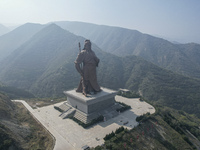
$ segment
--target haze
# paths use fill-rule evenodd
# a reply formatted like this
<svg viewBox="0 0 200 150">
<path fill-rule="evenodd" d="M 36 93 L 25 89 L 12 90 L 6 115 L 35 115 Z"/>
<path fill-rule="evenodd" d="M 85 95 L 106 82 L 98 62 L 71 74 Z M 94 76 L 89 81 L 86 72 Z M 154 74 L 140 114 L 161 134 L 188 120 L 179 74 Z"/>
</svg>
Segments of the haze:
<svg viewBox="0 0 200 150">
<path fill-rule="evenodd" d="M 187 43 L 191 42 L 200 43 L 200 1 L 198 0 L 155 0 L 125 0 L 127 1 L 119 0 L 57 0 L 11 0 L 0 0 L 0 23 L 6 26 L 10 25 L 23 24 L 28 22 L 45 24 L 46 23 L 54 21 L 80 21 L 85 22 L 105 25 L 116 26 L 137 30 L 141 32 L 164 38 L 169 40 L 183 43 Z"/>
</svg>

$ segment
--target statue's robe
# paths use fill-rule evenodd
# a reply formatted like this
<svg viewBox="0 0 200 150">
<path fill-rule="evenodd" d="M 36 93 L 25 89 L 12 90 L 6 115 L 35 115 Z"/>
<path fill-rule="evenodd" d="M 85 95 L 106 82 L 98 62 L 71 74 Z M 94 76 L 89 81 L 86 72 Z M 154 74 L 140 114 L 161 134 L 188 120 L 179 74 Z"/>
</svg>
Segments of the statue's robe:
<svg viewBox="0 0 200 150">
<path fill-rule="evenodd" d="M 94 92 L 98 92 L 100 91 L 100 87 L 97 81 L 96 68 L 98 66 L 99 60 L 96 56 L 94 52 L 91 50 L 82 50 L 78 55 L 78 56 L 75 61 L 77 71 L 81 74 L 82 74 L 82 77 L 78 87 L 76 91 L 79 92 L 83 92 L 83 89 L 85 89 L 87 93 Z M 82 66 L 82 67 L 79 66 L 83 65 Z"/>
</svg>

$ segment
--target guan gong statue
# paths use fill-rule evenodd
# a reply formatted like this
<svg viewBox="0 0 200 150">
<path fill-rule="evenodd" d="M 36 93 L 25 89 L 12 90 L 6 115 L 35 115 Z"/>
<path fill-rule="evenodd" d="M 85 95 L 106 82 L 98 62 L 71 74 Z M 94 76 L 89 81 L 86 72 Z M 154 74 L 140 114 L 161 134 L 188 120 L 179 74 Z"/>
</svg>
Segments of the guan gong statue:
<svg viewBox="0 0 200 150">
<path fill-rule="evenodd" d="M 91 44 L 90 40 L 85 40 L 85 42 L 83 50 L 80 49 L 80 42 L 79 45 L 79 51 L 80 51 L 75 61 L 75 66 L 77 70 L 80 74 L 81 76 L 81 80 L 77 89 L 76 92 L 81 92 L 86 96 L 88 95 L 86 94 L 91 94 L 102 91 L 101 90 L 99 84 L 97 83 L 96 66 L 97 68 L 100 60 L 99 59 L 95 54 L 93 50 L 92 52 L 91 45 Z"/>
</svg>

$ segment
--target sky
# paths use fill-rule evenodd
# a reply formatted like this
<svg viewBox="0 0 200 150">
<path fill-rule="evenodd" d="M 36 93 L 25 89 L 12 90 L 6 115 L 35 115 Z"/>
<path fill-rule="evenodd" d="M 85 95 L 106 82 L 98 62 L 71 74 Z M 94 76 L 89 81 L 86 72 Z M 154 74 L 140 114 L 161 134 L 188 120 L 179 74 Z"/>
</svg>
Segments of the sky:
<svg viewBox="0 0 200 150">
<path fill-rule="evenodd" d="M 28 22 L 44 24 L 55 21 L 78 21 L 92 23 L 102 25 L 116 26 L 140 31 L 140 32 L 163 38 L 168 40 L 175 41 L 182 43 L 187 43 L 194 42 L 200 44 L 200 0 L 0 0 L 0 23 L 6 26 L 10 25 L 23 24 Z"/>
</svg>

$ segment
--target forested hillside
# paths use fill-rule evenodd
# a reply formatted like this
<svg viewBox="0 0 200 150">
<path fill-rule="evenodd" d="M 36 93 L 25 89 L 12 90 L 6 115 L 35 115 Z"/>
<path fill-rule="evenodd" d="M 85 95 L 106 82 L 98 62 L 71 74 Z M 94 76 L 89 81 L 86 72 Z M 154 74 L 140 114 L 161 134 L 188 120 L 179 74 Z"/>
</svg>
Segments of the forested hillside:
<svg viewBox="0 0 200 150">
<path fill-rule="evenodd" d="M 7 120 L 7 123 L 10 119 L 11 121 L 15 115 L 15 107 L 13 103 L 11 101 L 6 95 L 1 93 L 1 89 L 0 92 L 0 149 L 6 149 L 13 148 L 17 150 L 20 149 L 16 140 L 14 137 L 13 133 L 9 130 L 9 128 L 4 125 L 3 122 L 5 120 Z"/>
<path fill-rule="evenodd" d="M 10 100 L 13 98 L 33 98 L 34 96 L 30 93 L 26 91 L 19 89 L 18 89 L 14 87 L 9 87 L 4 85 L 0 85 L 0 120 L 3 119 L 9 119 L 13 117 L 14 113 L 13 113 L 15 109 L 15 107 L 12 101 Z"/>
<path fill-rule="evenodd" d="M 103 150 L 107 149 L 118 150 L 136 149 L 143 150 L 143 149 L 148 150 L 152 150 L 156 149 L 161 150 L 175 150 L 179 149 L 183 150 L 187 149 L 189 150 L 196 149 L 200 149 L 200 142 L 199 144 L 200 137 L 200 133 L 199 126 L 200 120 L 192 115 L 190 115 L 182 111 L 178 111 L 173 109 L 161 106 L 159 107 L 156 106 L 156 113 L 152 114 L 145 114 L 136 118 L 136 120 L 141 123 L 136 127 L 131 130 L 130 131 L 121 127 L 111 133 L 106 135 L 104 145 L 99 146 L 95 147 L 95 150 Z M 91 149 L 94 150 L 94 148 Z"/>
<path fill-rule="evenodd" d="M 34 95 L 29 92 L 26 91 L 18 88 L 9 86 L 1 85 L 0 86 L 0 92 L 5 94 L 11 99 L 27 98 L 34 98 Z"/>
<path fill-rule="evenodd" d="M 101 25 L 97 25 L 88 23 L 78 22 L 70 22 L 65 21 L 61 22 L 56 22 L 56 24 L 69 31 L 78 35 L 80 35 L 90 39 L 99 47 L 104 51 L 120 56 L 136 55 L 159 66 L 173 71 L 177 73 L 195 78 L 200 78 L 200 64 L 199 60 L 200 56 L 200 45 L 192 43 L 193 44 L 175 44 L 163 39 L 139 32 L 139 31 L 116 27 Z"/>
<path fill-rule="evenodd" d="M 8 97 L 4 94 L 3 95 L 0 91 L 0 119 L 5 118 L 10 118 L 13 110 L 14 109 L 14 105 L 13 104 Z"/>
<path fill-rule="evenodd" d="M 131 56 L 124 58 L 124 61 L 127 62 L 125 66 L 127 70 L 124 71 L 127 72 L 132 72 L 126 77 L 130 76 L 126 83 L 125 87 L 134 91 L 136 89 L 137 92 L 149 100 L 153 101 L 157 101 L 157 103 L 177 109 L 181 109 L 185 111 L 190 113 L 194 113 L 200 116 L 199 111 L 200 107 L 199 102 L 200 93 L 198 92 L 200 88 L 200 82 L 199 80 L 195 80 L 172 72 L 158 67 L 148 62 L 144 63 L 144 60 L 140 60 L 134 61 L 134 56 Z"/>
<path fill-rule="evenodd" d="M 46 130 L 34 119 L 32 117 L 28 112 L 23 105 L 17 104 L 13 104 L 5 91 L 4 90 L 3 94 L 0 88 L 0 149 L 3 150 L 7 150 L 14 149 L 12 150 L 33 149 L 51 149 L 53 146 L 53 140 L 52 138 Z M 15 92 L 11 94 L 15 96 Z M 11 88 L 10 92 L 10 94 L 12 90 Z"/>
</svg>

